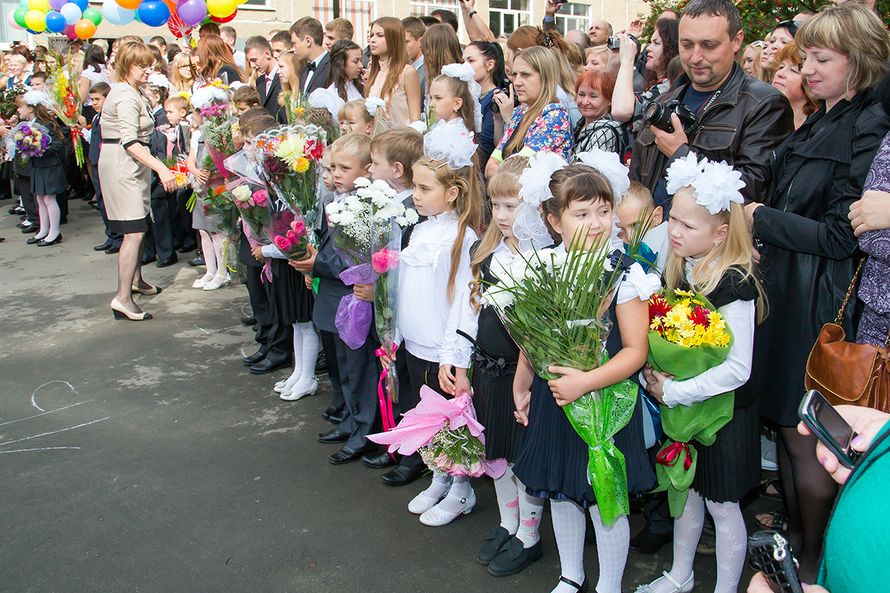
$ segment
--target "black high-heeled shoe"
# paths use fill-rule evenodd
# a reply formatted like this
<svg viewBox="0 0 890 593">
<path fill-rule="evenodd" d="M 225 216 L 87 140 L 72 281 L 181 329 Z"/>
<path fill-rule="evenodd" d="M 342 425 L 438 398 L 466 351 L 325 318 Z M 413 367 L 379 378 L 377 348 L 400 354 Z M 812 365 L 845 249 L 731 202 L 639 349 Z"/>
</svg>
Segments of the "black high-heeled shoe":
<svg viewBox="0 0 890 593">
<path fill-rule="evenodd" d="M 50 246 L 58 244 L 62 242 L 62 236 L 60 233 L 56 238 L 50 241 L 42 240 L 38 241 L 37 244 L 38 247 L 43 247 Z"/>
<path fill-rule="evenodd" d="M 114 318 L 118 320 L 127 319 L 131 321 L 144 321 L 153 319 L 152 315 L 143 311 L 139 313 L 134 313 L 130 311 L 119 302 L 115 296 L 110 305 L 114 315 Z"/>
</svg>

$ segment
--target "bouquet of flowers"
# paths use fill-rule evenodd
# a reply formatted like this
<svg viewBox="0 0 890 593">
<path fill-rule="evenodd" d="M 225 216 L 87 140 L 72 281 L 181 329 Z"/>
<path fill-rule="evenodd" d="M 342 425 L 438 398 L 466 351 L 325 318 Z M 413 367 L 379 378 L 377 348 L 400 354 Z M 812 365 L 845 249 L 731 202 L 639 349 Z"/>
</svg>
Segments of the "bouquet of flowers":
<svg viewBox="0 0 890 593">
<path fill-rule="evenodd" d="M 376 351 L 377 356 L 392 355 L 396 352 L 398 345 L 395 340 L 398 285 L 398 270 L 400 255 L 402 231 L 397 221 L 392 220 L 388 232 L 382 232 L 377 243 L 372 248 L 371 267 L 377 278 L 375 285 L 374 316 L 377 332 L 382 346 Z M 393 411 L 393 404 L 398 402 L 398 378 L 395 365 L 382 369 L 377 390 L 382 422 L 385 432 L 395 427 L 395 417 Z"/>
<path fill-rule="evenodd" d="M 275 214 L 271 219 L 271 231 L 267 230 L 267 234 L 275 246 L 290 260 L 301 260 L 306 258 L 308 250 L 309 238 L 309 231 L 301 215 L 286 209 Z"/>
<path fill-rule="evenodd" d="M 732 335 L 723 317 L 705 297 L 697 293 L 677 289 L 664 291 L 653 296 L 649 302 L 650 329 L 648 339 L 650 352 L 648 362 L 656 370 L 673 375 L 678 380 L 690 379 L 725 361 L 732 343 Z M 732 419 L 734 406 L 734 393 L 728 392 L 691 405 L 661 406 L 662 429 L 669 439 L 657 455 L 656 472 L 660 490 L 667 490 L 671 514 L 678 517 L 682 512 L 696 469 L 697 454 L 691 442 L 695 440 L 706 446 L 714 443 L 717 432 Z"/>
<path fill-rule="evenodd" d="M 325 144 L 325 132 L 316 126 L 285 126 L 259 135 L 255 141 L 256 151 L 254 157 L 257 161 L 257 167 L 269 193 L 278 202 L 294 213 L 302 216 L 307 227 L 312 228 L 316 219 L 318 208 L 318 200 L 316 190 L 316 167 L 323 155 Z"/>
<path fill-rule="evenodd" d="M 325 207 L 331 227 L 331 235 L 336 250 L 350 266 L 340 274 L 340 278 L 346 285 L 375 283 L 377 276 L 372 266 L 372 249 L 390 239 L 393 221 L 401 228 L 418 220 L 415 210 L 407 209 L 396 197 L 396 192 L 387 183 L 380 181 L 371 182 L 363 177 L 355 181 L 356 192 L 340 201 L 334 201 Z M 341 339 L 353 349 L 359 348 L 366 340 L 373 316 L 373 305 L 357 299 L 352 295 L 347 295 L 341 299 L 335 320 Z"/>
<path fill-rule="evenodd" d="M 189 177 L 189 171 L 184 157 L 182 158 L 173 158 L 165 160 L 165 164 L 171 171 L 174 175 L 176 185 L 176 189 L 180 189 L 184 188 L 188 185 Z"/>
<path fill-rule="evenodd" d="M 308 96 L 302 93 L 296 92 L 290 92 L 286 93 L 282 93 L 287 121 L 292 127 L 304 123 L 303 119 L 309 106 L 310 106 Z"/>
<path fill-rule="evenodd" d="M 604 347 L 610 328 L 607 312 L 622 272 L 609 253 L 608 237 L 602 237 L 586 248 L 587 229 L 582 227 L 566 251 L 563 247 L 533 251 L 519 258 L 499 275 L 499 281 L 488 286 L 482 296 L 484 305 L 496 308 L 511 336 L 525 354 L 539 376 L 548 380 L 554 378 L 547 370 L 553 364 L 587 371 L 599 367 L 609 359 Z M 588 477 L 594 491 L 603 522 L 611 525 L 620 515 L 629 513 L 625 458 L 612 442 L 612 437 L 630 421 L 636 403 L 637 386 L 628 379 L 615 385 L 585 395 L 562 408 L 576 433 L 588 444 Z"/>
<path fill-rule="evenodd" d="M 33 122 L 22 122 L 14 127 L 7 137 L 7 148 L 10 158 L 14 158 L 17 154 L 22 162 L 29 158 L 42 156 L 48 148 L 51 142 L 51 138 L 46 127 L 40 124 Z"/>
<path fill-rule="evenodd" d="M 213 221 L 227 238 L 227 242 L 231 242 L 240 235 L 239 213 L 235 205 L 233 195 L 225 184 L 209 185 L 203 197 L 204 211 L 206 216 Z"/>
<path fill-rule="evenodd" d="M 268 192 L 264 189 L 259 189 L 253 192 L 248 185 L 244 184 L 236 187 L 231 192 L 234 199 L 234 204 L 240 213 L 242 219 L 249 227 L 254 237 L 258 238 L 262 236 L 264 227 L 269 223 L 271 218 L 269 208 Z"/>
<path fill-rule="evenodd" d="M 197 89 L 192 96 L 192 105 L 199 110 L 205 121 L 201 128 L 201 132 L 207 152 L 215 168 L 223 177 L 227 178 L 232 176 L 225 166 L 225 158 L 234 154 L 235 150 L 233 135 L 233 127 L 237 121 L 231 110 L 228 87 L 218 79 Z"/>
<path fill-rule="evenodd" d="M 58 117 L 70 128 L 76 163 L 79 168 L 85 164 L 83 149 L 80 139 L 80 132 L 78 126 L 78 117 L 81 113 L 81 103 L 79 97 L 78 85 L 79 75 L 74 70 L 73 60 L 68 60 L 67 70 L 59 64 L 51 80 L 50 95 L 55 105 L 55 111 Z"/>
<path fill-rule="evenodd" d="M 12 88 L 0 87 L 0 118 L 7 120 L 16 114 L 17 108 L 15 102 L 16 97 L 25 93 L 27 88 L 20 84 L 16 84 Z"/>
<path fill-rule="evenodd" d="M 486 474 L 496 478 L 502 476 L 506 469 L 506 461 L 502 459 L 490 462 L 485 459 L 484 428 L 477 420 L 471 397 L 466 394 L 462 394 L 452 399 L 448 399 L 424 385 L 420 391 L 420 401 L 414 409 L 406 412 L 397 427 L 387 432 L 369 435 L 367 439 L 387 446 L 391 454 L 397 451 L 407 456 L 419 450 L 423 460 L 431 469 L 452 475 L 477 477 Z"/>
</svg>

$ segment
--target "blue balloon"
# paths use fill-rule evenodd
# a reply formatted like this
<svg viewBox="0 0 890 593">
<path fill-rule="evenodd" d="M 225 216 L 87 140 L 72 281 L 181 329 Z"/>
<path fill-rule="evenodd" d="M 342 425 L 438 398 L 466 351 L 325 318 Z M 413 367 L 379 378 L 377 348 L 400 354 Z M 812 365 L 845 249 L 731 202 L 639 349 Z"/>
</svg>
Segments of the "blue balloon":
<svg viewBox="0 0 890 593">
<path fill-rule="evenodd" d="M 89 6 L 89 0 L 69 0 L 69 2 L 73 2 L 75 4 L 83 11 Z"/>
<path fill-rule="evenodd" d="M 140 5 L 137 10 L 139 18 L 143 24 L 153 27 L 165 25 L 170 16 L 170 12 L 168 8 L 163 2 L 154 0 L 145 0 Z"/>
<path fill-rule="evenodd" d="M 115 25 L 126 25 L 133 21 L 135 16 L 135 10 L 131 10 L 125 9 L 117 4 L 114 0 L 107 0 L 102 8 L 103 15 L 107 21 Z"/>
<path fill-rule="evenodd" d="M 51 11 L 46 14 L 46 26 L 48 31 L 55 33 L 62 33 L 67 23 L 63 15 L 56 11 Z"/>
</svg>

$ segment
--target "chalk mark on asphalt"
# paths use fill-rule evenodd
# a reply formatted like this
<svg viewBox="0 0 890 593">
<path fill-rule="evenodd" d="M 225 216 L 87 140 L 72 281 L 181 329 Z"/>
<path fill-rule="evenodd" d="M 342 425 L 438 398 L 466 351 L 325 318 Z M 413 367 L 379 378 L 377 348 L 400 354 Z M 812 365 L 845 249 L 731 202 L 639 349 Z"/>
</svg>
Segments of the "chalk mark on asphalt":
<svg viewBox="0 0 890 593">
<path fill-rule="evenodd" d="M 202 332 L 206 335 L 210 335 L 234 329 L 241 327 L 240 325 L 231 326 L 217 329 L 208 330 L 201 327 L 196 324 L 193 324 L 195 328 Z"/>
<path fill-rule="evenodd" d="M 63 384 L 67 386 L 75 395 L 80 395 L 76 389 L 68 381 L 60 380 L 53 380 L 43 384 L 39 386 L 32 392 L 30 400 L 32 406 L 41 412 L 45 412 L 45 410 L 38 405 L 36 401 L 36 396 L 39 391 L 45 387 L 49 385 L 56 384 Z"/>
<path fill-rule="evenodd" d="M 110 419 L 111 416 L 107 417 L 80 424 L 75 426 L 30 436 L 3 442 L 0 442 L 0 446 L 3 446 L 15 443 L 51 435 L 80 428 L 105 421 Z"/>
<path fill-rule="evenodd" d="M 38 448 L 20 449 L 0 451 L 0 454 L 18 453 L 25 452 L 37 452 L 57 450 L 81 450 L 81 447 L 71 446 L 58 446 L 56 447 L 46 447 Z"/>
<path fill-rule="evenodd" d="M 74 403 L 62 407 L 47 411 L 43 411 L 40 413 L 25 417 L 0 423 L 0 426 L 4 426 L 22 421 L 39 417 L 43 416 L 77 406 L 90 402 L 95 400 L 86 400 L 86 401 Z"/>
</svg>

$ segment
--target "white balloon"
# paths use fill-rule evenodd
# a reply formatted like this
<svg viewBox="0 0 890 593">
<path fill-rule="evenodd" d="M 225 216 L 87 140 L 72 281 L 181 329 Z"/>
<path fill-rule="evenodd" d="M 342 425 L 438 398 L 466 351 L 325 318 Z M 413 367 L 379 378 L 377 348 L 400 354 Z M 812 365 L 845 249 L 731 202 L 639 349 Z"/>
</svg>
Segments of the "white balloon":
<svg viewBox="0 0 890 593">
<path fill-rule="evenodd" d="M 78 5 L 71 2 L 68 2 L 61 7 L 59 11 L 65 19 L 67 25 L 75 25 L 82 17 L 82 12 Z"/>
<path fill-rule="evenodd" d="M 134 20 L 136 11 L 123 8 L 113 0 L 105 0 L 102 9 L 103 17 L 112 24 L 117 25 L 126 25 Z"/>
</svg>

